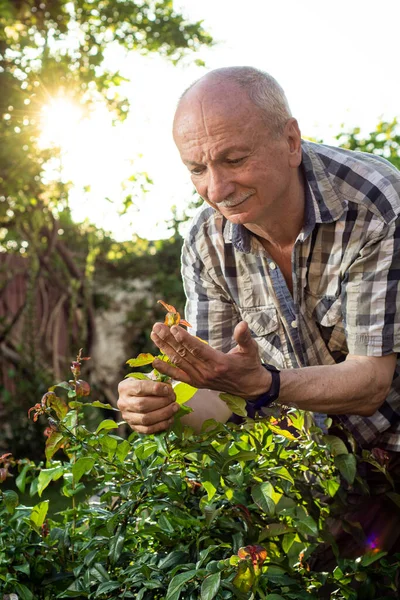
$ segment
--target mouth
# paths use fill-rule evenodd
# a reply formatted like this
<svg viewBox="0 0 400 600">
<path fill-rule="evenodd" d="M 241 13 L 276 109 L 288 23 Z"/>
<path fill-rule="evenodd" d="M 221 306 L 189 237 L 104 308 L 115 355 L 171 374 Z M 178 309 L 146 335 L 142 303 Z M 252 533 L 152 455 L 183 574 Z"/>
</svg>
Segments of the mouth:
<svg viewBox="0 0 400 600">
<path fill-rule="evenodd" d="M 218 208 L 225 208 L 229 209 L 231 208 L 235 208 L 243 203 L 254 194 L 251 193 L 246 195 L 246 196 L 228 200 L 224 200 L 218 203 Z"/>
</svg>

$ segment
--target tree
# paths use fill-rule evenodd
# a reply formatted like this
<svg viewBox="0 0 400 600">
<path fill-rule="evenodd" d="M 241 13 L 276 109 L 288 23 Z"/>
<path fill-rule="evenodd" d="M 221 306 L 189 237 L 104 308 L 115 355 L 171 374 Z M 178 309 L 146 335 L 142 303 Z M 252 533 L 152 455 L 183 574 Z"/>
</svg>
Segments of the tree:
<svg viewBox="0 0 400 600">
<path fill-rule="evenodd" d="M 395 118 L 391 121 L 381 121 L 377 124 L 376 129 L 368 134 L 362 134 L 360 127 L 355 127 L 349 132 L 342 132 L 336 136 L 340 146 L 350 150 L 355 150 L 372 153 L 387 159 L 400 170 L 400 128 L 397 119 Z"/>
<path fill-rule="evenodd" d="M 72 223 L 68 207 L 68 184 L 61 181 L 48 184 L 43 177 L 45 165 L 57 155 L 57 149 L 45 150 L 39 146 L 41 109 L 51 98 L 60 94 L 89 112 L 96 102 L 103 102 L 116 120 L 124 120 L 130 105 L 118 89 L 123 80 L 119 72 L 106 70 L 105 52 L 114 46 L 145 54 L 155 51 L 174 63 L 212 41 L 199 22 L 189 24 L 169 0 L 51 0 L 0 0 L 0 175 L 0 357 L 0 383 L 11 389 L 10 410 L 17 404 L 39 394 L 48 374 L 63 368 L 62 360 L 82 345 L 89 351 L 93 329 L 93 300 L 91 289 L 94 262 L 105 233 Z M 22 381 L 25 387 L 17 392 Z"/>
</svg>

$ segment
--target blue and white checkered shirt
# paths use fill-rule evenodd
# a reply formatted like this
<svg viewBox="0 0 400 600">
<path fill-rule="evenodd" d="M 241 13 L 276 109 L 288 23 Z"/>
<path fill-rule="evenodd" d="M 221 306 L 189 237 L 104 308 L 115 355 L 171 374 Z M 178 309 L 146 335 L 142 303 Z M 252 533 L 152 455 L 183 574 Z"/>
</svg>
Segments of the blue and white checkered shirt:
<svg viewBox="0 0 400 600">
<path fill-rule="evenodd" d="M 375 156 L 303 141 L 302 166 L 307 184 L 305 222 L 293 248 L 293 296 L 289 291 L 282 273 L 258 240 L 245 227 L 230 223 L 217 211 L 205 204 L 196 214 L 184 244 L 182 255 L 182 272 L 187 299 L 186 318 L 192 325 L 191 332 L 209 342 L 212 347 L 227 352 L 234 346 L 233 331 L 240 319 L 247 322 L 258 345 L 261 359 L 281 369 L 334 364 L 343 360 L 348 353 L 377 357 L 400 351 L 400 229 L 398 216 L 400 212 L 400 174 L 389 162 Z M 338 417 L 364 447 L 375 446 L 400 452 L 400 364 L 399 360 L 389 397 L 372 417 L 350 416 Z"/>
</svg>

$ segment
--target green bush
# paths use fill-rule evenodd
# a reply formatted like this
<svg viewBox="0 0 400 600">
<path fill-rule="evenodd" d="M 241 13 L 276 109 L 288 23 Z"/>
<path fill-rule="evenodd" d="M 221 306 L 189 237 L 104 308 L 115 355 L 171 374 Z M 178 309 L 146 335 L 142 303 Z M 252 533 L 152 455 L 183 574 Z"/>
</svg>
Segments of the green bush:
<svg viewBox="0 0 400 600">
<path fill-rule="evenodd" d="M 339 438 L 324 435 L 313 424 L 308 414 L 292 409 L 271 415 L 262 421 L 247 420 L 241 425 L 207 422 L 198 436 L 189 427 L 182 428 L 178 417 L 172 431 L 146 437 L 133 432 L 127 440 L 119 436 L 115 419 L 102 420 L 95 431 L 89 431 L 82 416 L 85 410 L 115 410 L 110 406 L 88 399 L 89 385 L 79 379 L 82 357 L 72 363 L 73 379 L 50 389 L 30 413 L 35 418 L 45 414 L 49 422 L 45 465 L 4 455 L 0 460 L 0 481 L 8 485 L 0 494 L 0 597 L 24 600 L 66 598 L 192 599 L 257 598 L 272 600 L 334 598 L 373 600 L 396 597 L 396 577 L 400 561 L 374 550 L 355 560 L 337 557 L 331 572 L 317 572 L 312 569 L 312 553 L 322 543 L 331 541 L 328 518 L 346 504 L 346 495 L 355 480 L 357 459 Z M 64 505 L 55 507 L 53 490 L 62 495 Z M 32 505 L 20 503 L 20 496 L 28 496 L 35 500 Z M 10 489 L 8 474 L 14 478 L 15 489 Z M 68 398 L 55 395 L 60 389 Z"/>
</svg>

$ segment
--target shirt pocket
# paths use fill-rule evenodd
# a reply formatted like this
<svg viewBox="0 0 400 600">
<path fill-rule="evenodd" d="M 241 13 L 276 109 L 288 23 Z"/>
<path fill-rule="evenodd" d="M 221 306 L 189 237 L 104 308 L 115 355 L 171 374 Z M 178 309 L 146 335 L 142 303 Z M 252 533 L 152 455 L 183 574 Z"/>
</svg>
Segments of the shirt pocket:
<svg viewBox="0 0 400 600">
<path fill-rule="evenodd" d="M 258 345 L 261 359 L 268 363 L 274 364 L 277 368 L 284 368 L 285 364 L 282 351 L 282 345 L 280 337 L 280 326 L 277 311 L 274 305 L 266 305 L 268 306 L 239 308 L 241 319 L 247 322 L 253 337 Z"/>
<path fill-rule="evenodd" d="M 315 323 L 323 340 L 336 362 L 342 361 L 344 357 L 348 352 L 342 308 L 341 296 L 319 296 L 306 291 L 305 289 L 305 304 L 307 317 Z"/>
<path fill-rule="evenodd" d="M 279 326 L 277 312 L 274 304 L 262 307 L 247 307 L 245 308 L 239 307 L 239 311 L 242 319 L 247 322 L 252 333 L 257 337 L 262 337 L 273 334 L 278 330 Z"/>
</svg>

